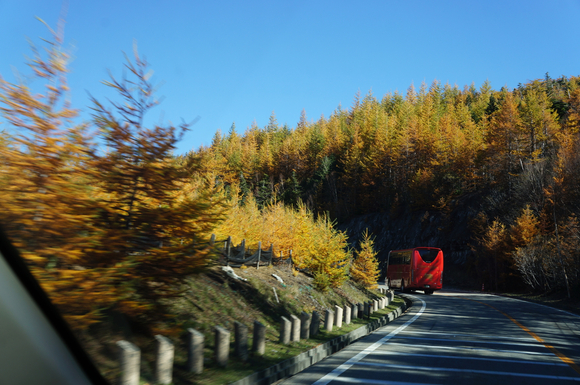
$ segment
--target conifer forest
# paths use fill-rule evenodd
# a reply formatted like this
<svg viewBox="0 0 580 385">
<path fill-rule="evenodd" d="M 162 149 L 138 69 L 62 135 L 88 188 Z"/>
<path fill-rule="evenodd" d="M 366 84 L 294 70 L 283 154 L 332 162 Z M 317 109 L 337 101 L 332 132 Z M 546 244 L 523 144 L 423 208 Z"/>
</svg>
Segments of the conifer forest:
<svg viewBox="0 0 580 385">
<path fill-rule="evenodd" d="M 105 309 L 114 308 L 137 319 L 172 317 L 163 308 L 164 299 L 179 295 L 181 280 L 214 264 L 217 253 L 208 241 L 213 233 L 219 240 L 231 236 L 234 243 L 273 244 L 275 255 L 292 250 L 296 268 L 310 272 L 319 291 L 338 286 L 350 278 L 372 287 L 378 276 L 372 234 L 366 233 L 360 242 L 353 242 L 336 225 L 369 213 L 387 213 L 393 217 L 419 211 L 449 215 L 460 206 L 469 210 L 468 228 L 472 253 L 466 263 L 475 280 L 485 280 L 495 290 L 527 289 L 543 293 L 560 292 L 567 297 L 580 295 L 580 76 L 549 76 L 522 83 L 514 89 L 495 89 L 487 82 L 480 86 L 442 84 L 435 80 L 431 84 L 411 85 L 405 93 L 355 95 L 351 106 L 338 108 L 329 116 L 309 117 L 304 110 L 296 127 L 279 124 L 273 111 L 266 127 L 232 127 L 227 133 L 216 131 L 212 143 L 176 157 L 175 147 L 188 125 L 146 126 L 145 115 L 158 104 L 148 73 L 149 64 L 137 51 L 126 60 L 127 77 L 105 79 L 117 96 L 109 100 L 92 99 L 90 118 L 82 118 L 77 108 L 68 102 L 67 65 L 69 58 L 57 28 L 45 48 L 33 51 L 29 65 L 30 76 L 35 79 L 34 91 L 26 81 L 11 82 L 0 76 L 0 223 L 42 285 L 70 323 L 80 329 L 100 320 Z"/>
</svg>

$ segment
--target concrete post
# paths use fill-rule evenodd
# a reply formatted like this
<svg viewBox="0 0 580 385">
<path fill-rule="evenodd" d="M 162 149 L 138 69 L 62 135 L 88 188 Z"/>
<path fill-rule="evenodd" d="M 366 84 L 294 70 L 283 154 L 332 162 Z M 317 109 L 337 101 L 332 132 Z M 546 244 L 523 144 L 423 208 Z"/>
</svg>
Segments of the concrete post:
<svg viewBox="0 0 580 385">
<path fill-rule="evenodd" d="M 234 349 L 236 356 L 242 361 L 247 361 L 248 357 L 248 327 L 239 322 L 235 321 L 234 324 L 234 332 L 235 336 Z"/>
<path fill-rule="evenodd" d="M 344 321 L 345 325 L 349 325 L 351 322 L 351 307 L 347 305 L 345 305 L 344 310 Z"/>
<path fill-rule="evenodd" d="M 188 353 L 187 370 L 192 373 L 199 374 L 203 373 L 204 355 L 204 342 L 205 338 L 203 334 L 192 328 L 187 328 L 187 349 Z"/>
<path fill-rule="evenodd" d="M 260 355 L 264 355 L 265 351 L 265 335 L 266 327 L 258 321 L 254 321 L 253 340 L 253 345 L 252 350 L 255 354 Z"/>
<path fill-rule="evenodd" d="M 291 335 L 291 341 L 294 342 L 298 342 L 300 341 L 301 323 L 300 318 L 294 315 L 291 315 L 292 328 Z"/>
<path fill-rule="evenodd" d="M 121 372 L 119 384 L 122 385 L 139 385 L 140 373 L 140 349 L 133 344 L 127 341 L 122 340 L 117 342 L 117 346 L 119 347 Z"/>
<path fill-rule="evenodd" d="M 215 347 L 214 345 L 215 353 L 215 359 L 218 366 L 226 367 L 228 362 L 229 357 L 230 339 L 230 332 L 226 329 L 220 326 L 214 326 L 215 336 Z"/>
<path fill-rule="evenodd" d="M 157 356 L 155 368 L 155 376 L 157 384 L 162 384 L 166 385 L 172 383 L 172 377 L 174 354 L 174 344 L 167 338 L 161 335 L 156 335 L 155 337 L 157 344 Z"/>
<path fill-rule="evenodd" d="M 343 317 L 343 308 L 337 305 L 335 305 L 335 324 L 337 328 L 341 328 L 342 327 Z"/>
<path fill-rule="evenodd" d="M 352 306 L 351 315 L 351 319 L 355 319 L 358 318 L 358 306 L 357 304 L 353 304 Z"/>
<path fill-rule="evenodd" d="M 286 318 L 282 316 L 281 319 L 280 341 L 280 343 L 284 344 L 288 344 L 290 343 L 291 335 L 291 330 L 292 322 Z"/>
<path fill-rule="evenodd" d="M 309 339 L 310 335 L 311 320 L 311 316 L 307 313 L 303 311 L 301 314 L 300 319 L 301 323 L 300 334 L 300 338 L 303 339 Z"/>
<path fill-rule="evenodd" d="M 320 325 L 320 315 L 321 314 L 316 311 L 315 310 L 312 314 L 312 320 L 310 326 L 310 336 L 314 337 L 315 336 L 319 333 Z"/>
<path fill-rule="evenodd" d="M 373 303 L 373 312 L 379 311 L 378 310 L 378 300 L 374 299 L 372 303 Z"/>
<path fill-rule="evenodd" d="M 327 309 L 325 315 L 325 328 L 327 332 L 331 332 L 333 328 L 334 318 L 334 312 L 331 312 L 333 311 Z"/>
</svg>

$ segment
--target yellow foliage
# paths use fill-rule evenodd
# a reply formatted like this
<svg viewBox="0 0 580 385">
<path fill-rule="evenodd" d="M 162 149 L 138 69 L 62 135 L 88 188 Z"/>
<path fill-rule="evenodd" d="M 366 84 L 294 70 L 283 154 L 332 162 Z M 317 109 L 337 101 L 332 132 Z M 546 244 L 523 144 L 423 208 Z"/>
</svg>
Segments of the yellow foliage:
<svg viewBox="0 0 580 385">
<path fill-rule="evenodd" d="M 274 255 L 282 254 L 287 255 L 291 249 L 294 266 L 299 269 L 307 269 L 315 275 L 315 283 L 320 289 L 324 290 L 331 286 L 338 287 L 348 278 L 347 274 L 351 257 L 347 249 L 347 241 L 346 234 L 335 229 L 331 221 L 324 215 L 315 220 L 312 214 L 303 204 L 299 204 L 297 209 L 285 206 L 279 202 L 269 205 L 260 212 L 254 198 L 250 194 L 242 207 L 236 197 L 231 200 L 225 220 L 218 225 L 215 230 L 218 239 L 224 239 L 231 235 L 233 244 L 238 244 L 245 239 L 247 246 L 254 247 L 260 242 L 264 245 L 273 245 Z"/>
<path fill-rule="evenodd" d="M 529 205 L 527 205 L 522 211 L 521 215 L 516 220 L 515 224 L 511 228 L 511 232 L 510 237 L 515 248 L 527 246 L 533 242 L 533 241 L 540 232 L 538 218 L 534 214 Z"/>
<path fill-rule="evenodd" d="M 356 255 L 350 270 L 350 274 L 353 280 L 360 283 L 366 287 L 371 289 L 377 287 L 377 283 L 380 273 L 378 266 L 378 262 L 376 258 L 377 253 L 374 249 L 374 240 L 369 234 L 367 228 L 363 235 L 363 239 L 360 245 L 360 249 L 355 252 Z"/>
</svg>

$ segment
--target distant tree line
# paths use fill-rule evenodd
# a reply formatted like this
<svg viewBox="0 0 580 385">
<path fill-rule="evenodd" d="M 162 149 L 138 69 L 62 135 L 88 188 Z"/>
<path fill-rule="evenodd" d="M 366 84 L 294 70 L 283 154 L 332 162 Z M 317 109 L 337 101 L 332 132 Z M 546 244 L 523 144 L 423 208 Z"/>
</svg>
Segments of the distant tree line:
<svg viewBox="0 0 580 385">
<path fill-rule="evenodd" d="M 469 197 L 476 214 L 470 226 L 473 235 L 472 244 L 477 256 L 471 263 L 481 280 L 494 289 L 514 288 L 523 283 L 541 292 L 560 289 L 580 291 L 577 217 L 580 213 L 579 140 L 580 78 L 563 76 L 554 80 L 547 73 L 543 79 L 534 80 L 510 90 L 504 87 L 495 91 L 487 81 L 479 89 L 472 85 L 462 89 L 435 81 L 429 86 L 423 83 L 417 91 L 412 85 L 405 94 L 389 93 L 379 100 L 371 92 L 363 98 L 357 95 L 348 111 L 340 107 L 329 116 L 309 121 L 304 110 L 296 127 L 280 126 L 273 112 L 267 125 L 261 128 L 254 124 L 239 135 L 234 126 L 226 135 L 217 131 L 211 145 L 191 152 L 188 156 L 199 160 L 202 167 L 214 173 L 221 184 L 243 186 L 243 195 L 253 194 L 260 208 L 274 200 L 294 206 L 300 201 L 316 214 L 323 214 L 339 221 L 345 221 L 358 215 L 382 211 L 394 214 L 412 210 L 451 212 L 460 201 Z"/>
</svg>

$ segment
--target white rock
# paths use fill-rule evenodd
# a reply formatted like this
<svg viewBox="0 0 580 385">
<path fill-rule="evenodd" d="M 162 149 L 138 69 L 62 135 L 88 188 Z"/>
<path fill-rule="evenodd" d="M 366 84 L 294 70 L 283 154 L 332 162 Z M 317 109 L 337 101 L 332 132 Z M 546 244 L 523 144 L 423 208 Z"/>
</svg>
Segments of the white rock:
<svg viewBox="0 0 580 385">
<path fill-rule="evenodd" d="M 244 278 L 237 275 L 230 266 L 223 266 L 222 269 L 224 271 L 231 277 L 237 280 L 246 281 L 248 280 Z"/>
</svg>

